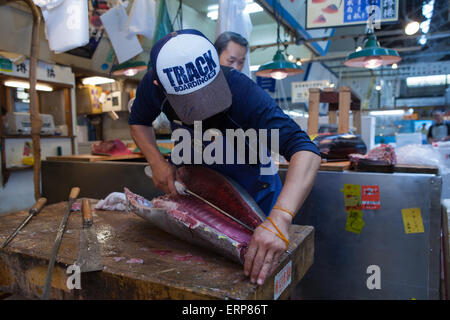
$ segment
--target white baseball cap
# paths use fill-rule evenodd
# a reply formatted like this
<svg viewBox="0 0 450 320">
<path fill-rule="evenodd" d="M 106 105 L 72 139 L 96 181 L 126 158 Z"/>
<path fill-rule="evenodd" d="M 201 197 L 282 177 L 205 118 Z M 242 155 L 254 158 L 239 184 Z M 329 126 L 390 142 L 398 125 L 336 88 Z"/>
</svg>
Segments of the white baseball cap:
<svg viewBox="0 0 450 320">
<path fill-rule="evenodd" d="M 225 110 L 231 106 L 232 96 L 226 79 L 221 69 L 217 52 L 213 44 L 199 31 L 192 29 L 186 29 L 173 32 L 163 37 L 153 46 L 150 56 L 155 78 L 161 84 L 172 107 L 182 122 L 188 124 L 206 119 Z"/>
</svg>

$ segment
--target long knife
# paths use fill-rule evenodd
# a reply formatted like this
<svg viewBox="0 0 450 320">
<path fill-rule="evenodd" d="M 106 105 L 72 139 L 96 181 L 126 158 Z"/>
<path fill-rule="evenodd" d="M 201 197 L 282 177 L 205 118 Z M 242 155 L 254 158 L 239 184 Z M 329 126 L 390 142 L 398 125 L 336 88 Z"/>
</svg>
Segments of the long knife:
<svg viewBox="0 0 450 320">
<path fill-rule="evenodd" d="M 3 243 L 1 248 L 5 248 L 14 238 L 21 230 L 33 217 L 39 213 L 46 203 L 48 199 L 42 197 L 42 198 L 38 199 L 38 200 L 29 211 L 29 215 L 28 216 L 16 229 L 7 239 L 4 243 Z"/>
<path fill-rule="evenodd" d="M 101 259 L 101 253 L 96 232 L 93 223 L 93 218 L 91 213 L 90 204 L 88 199 L 83 199 L 82 204 L 82 214 L 83 226 L 80 232 L 80 240 L 78 258 L 76 263 L 80 268 L 80 272 L 89 272 L 103 270 L 103 265 Z"/>
<path fill-rule="evenodd" d="M 70 213 L 72 210 L 72 206 L 79 194 L 81 188 L 75 187 L 71 189 L 69 197 L 68 206 L 64 216 L 59 227 L 52 252 L 46 276 L 45 284 L 44 286 L 42 300 L 49 300 L 51 285 L 52 275 L 56 258 L 62 239 Z"/>
<path fill-rule="evenodd" d="M 236 218 L 231 215 L 197 194 L 193 192 L 188 189 L 181 183 L 177 181 L 175 181 L 175 187 L 178 193 L 181 194 L 188 194 L 193 196 L 210 206 L 239 224 L 249 230 L 253 232 L 254 230 L 255 229 L 250 226 L 249 226 L 243 222 Z M 152 172 L 150 167 L 146 166 L 144 172 L 145 170 L 145 174 L 149 177 L 152 178 Z"/>
</svg>

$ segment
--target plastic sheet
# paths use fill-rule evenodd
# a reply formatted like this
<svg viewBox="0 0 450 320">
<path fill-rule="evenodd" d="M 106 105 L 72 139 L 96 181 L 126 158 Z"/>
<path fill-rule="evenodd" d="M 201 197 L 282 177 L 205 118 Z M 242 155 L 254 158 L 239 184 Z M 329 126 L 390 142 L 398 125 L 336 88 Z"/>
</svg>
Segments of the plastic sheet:
<svg viewBox="0 0 450 320">
<path fill-rule="evenodd" d="M 446 160 L 444 155 L 440 152 L 439 147 L 433 147 L 432 145 L 410 144 L 396 149 L 397 157 L 397 163 L 401 164 L 424 165 L 437 166 L 439 169 L 440 174 L 446 174 L 450 173 L 450 168 L 446 164 Z M 443 147 L 441 144 L 441 148 Z"/>
</svg>

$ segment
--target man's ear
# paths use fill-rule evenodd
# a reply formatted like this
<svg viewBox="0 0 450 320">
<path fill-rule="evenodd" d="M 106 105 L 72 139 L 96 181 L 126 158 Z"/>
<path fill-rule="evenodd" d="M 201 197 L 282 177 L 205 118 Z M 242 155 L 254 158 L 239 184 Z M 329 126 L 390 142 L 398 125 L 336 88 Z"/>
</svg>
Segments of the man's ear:
<svg viewBox="0 0 450 320">
<path fill-rule="evenodd" d="M 159 84 L 157 80 L 154 80 L 153 82 L 155 86 L 159 86 Z"/>
</svg>

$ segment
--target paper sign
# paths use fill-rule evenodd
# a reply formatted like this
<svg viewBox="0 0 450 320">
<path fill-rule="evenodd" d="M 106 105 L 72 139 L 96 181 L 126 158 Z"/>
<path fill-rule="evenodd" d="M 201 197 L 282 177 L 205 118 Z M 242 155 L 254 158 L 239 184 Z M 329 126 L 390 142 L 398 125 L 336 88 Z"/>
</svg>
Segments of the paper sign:
<svg viewBox="0 0 450 320">
<path fill-rule="evenodd" d="M 361 207 L 362 205 L 361 197 L 357 196 L 348 195 L 344 195 L 344 199 L 345 207 Z"/>
<path fill-rule="evenodd" d="M 289 285 L 291 283 L 292 265 L 292 261 L 289 261 L 283 268 L 275 277 L 274 282 L 274 300 L 278 299 L 279 297 Z"/>
<path fill-rule="evenodd" d="M 348 184 L 344 184 L 344 189 L 342 189 L 342 191 L 344 194 L 345 195 L 357 196 L 361 196 L 360 185 Z"/>
<path fill-rule="evenodd" d="M 362 200 L 362 205 L 363 209 L 380 209 L 380 201 L 379 186 L 375 185 L 373 186 L 361 186 Z"/>
<path fill-rule="evenodd" d="M 142 52 L 143 50 L 136 35 L 128 34 L 127 28 L 126 26 L 128 18 L 126 11 L 123 5 L 119 5 L 112 8 L 100 16 L 100 18 L 107 32 L 113 47 L 119 63 L 120 64 L 134 57 Z"/>
<path fill-rule="evenodd" d="M 351 209 L 355 209 L 360 210 L 362 209 L 361 192 L 361 187 L 360 185 L 348 184 L 344 184 L 344 188 L 340 191 L 344 193 L 344 204 L 347 212 Z"/>
<path fill-rule="evenodd" d="M 420 208 L 410 208 L 408 209 L 402 209 L 402 216 L 404 224 L 405 232 L 406 234 L 417 233 L 423 233 L 424 231 L 423 221 L 422 219 L 421 212 Z"/>
<path fill-rule="evenodd" d="M 348 213 L 348 216 L 345 230 L 351 232 L 359 234 L 363 228 L 365 224 L 362 217 L 363 217 L 363 213 L 359 210 L 350 209 Z"/>
</svg>

